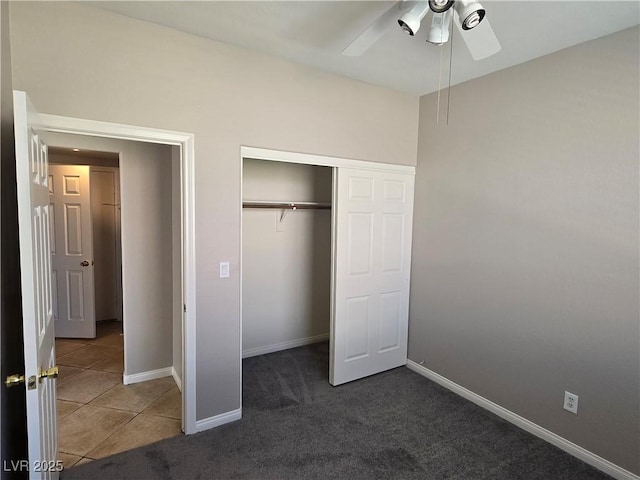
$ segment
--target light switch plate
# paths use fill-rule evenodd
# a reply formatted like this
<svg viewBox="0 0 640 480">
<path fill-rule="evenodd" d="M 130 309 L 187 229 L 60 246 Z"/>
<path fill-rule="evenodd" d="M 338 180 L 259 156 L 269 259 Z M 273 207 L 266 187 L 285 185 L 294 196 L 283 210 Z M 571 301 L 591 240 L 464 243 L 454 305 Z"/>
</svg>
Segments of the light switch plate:
<svg viewBox="0 0 640 480">
<path fill-rule="evenodd" d="M 230 266 L 229 262 L 220 262 L 219 267 L 219 278 L 229 278 L 230 274 Z"/>
</svg>

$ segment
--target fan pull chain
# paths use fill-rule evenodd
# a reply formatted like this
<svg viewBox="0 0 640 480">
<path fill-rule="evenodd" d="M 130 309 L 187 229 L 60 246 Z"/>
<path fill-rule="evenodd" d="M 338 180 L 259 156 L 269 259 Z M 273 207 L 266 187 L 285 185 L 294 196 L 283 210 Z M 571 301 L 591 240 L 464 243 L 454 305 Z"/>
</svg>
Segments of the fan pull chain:
<svg viewBox="0 0 640 480">
<path fill-rule="evenodd" d="M 449 125 L 450 102 L 451 90 L 452 67 L 453 47 L 453 21 L 448 24 L 449 32 L 449 52 L 450 56 L 449 60 L 448 83 L 447 102 L 446 125 Z M 440 105 L 441 93 L 441 86 L 443 67 L 444 50 L 443 43 L 440 47 L 440 59 L 438 81 L 437 110 L 436 108 L 436 123 L 439 124 Z"/>
<path fill-rule="evenodd" d="M 451 90 L 452 63 L 453 51 L 453 20 L 450 24 L 450 50 L 449 75 L 448 81 L 447 108 L 447 117 L 446 124 L 449 125 L 450 98 Z"/>
<path fill-rule="evenodd" d="M 444 50 L 441 45 L 440 48 L 440 54 L 441 52 L 440 59 L 439 69 L 438 82 L 437 107 L 436 112 L 436 124 L 439 124 L 440 102 L 441 88 L 442 70 L 444 51 Z"/>
</svg>

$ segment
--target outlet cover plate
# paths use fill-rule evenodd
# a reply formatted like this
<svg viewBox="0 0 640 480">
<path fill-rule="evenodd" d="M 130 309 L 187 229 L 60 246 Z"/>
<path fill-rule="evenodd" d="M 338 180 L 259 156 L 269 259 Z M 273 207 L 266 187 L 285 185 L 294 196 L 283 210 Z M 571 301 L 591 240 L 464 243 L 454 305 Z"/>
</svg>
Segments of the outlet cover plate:
<svg viewBox="0 0 640 480">
<path fill-rule="evenodd" d="M 564 409 L 572 413 L 577 414 L 578 412 L 578 406 L 579 396 L 571 393 L 565 390 L 564 401 Z"/>
</svg>

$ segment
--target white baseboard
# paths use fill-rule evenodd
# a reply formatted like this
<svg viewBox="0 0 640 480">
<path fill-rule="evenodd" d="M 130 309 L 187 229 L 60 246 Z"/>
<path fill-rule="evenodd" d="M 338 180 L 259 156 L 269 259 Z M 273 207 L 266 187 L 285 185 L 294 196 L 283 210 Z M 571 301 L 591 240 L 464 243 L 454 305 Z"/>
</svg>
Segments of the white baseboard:
<svg viewBox="0 0 640 480">
<path fill-rule="evenodd" d="M 634 474 L 552 432 L 469 390 L 415 362 L 407 360 L 407 368 L 433 381 L 464 398 L 489 411 L 520 428 L 542 439 L 618 480 L 640 480 L 640 476 Z"/>
<path fill-rule="evenodd" d="M 171 374 L 180 392 L 182 392 L 182 385 L 181 378 L 179 377 L 177 372 L 174 367 L 171 367 Z"/>
<path fill-rule="evenodd" d="M 224 424 L 236 421 L 242 419 L 242 410 L 240 407 L 239 409 L 231 411 L 218 415 L 204 419 L 196 421 L 196 432 L 200 432 L 206 430 L 223 425 Z"/>
<path fill-rule="evenodd" d="M 172 367 L 167 367 L 159 369 L 129 375 L 123 374 L 123 381 L 124 385 L 127 385 L 170 376 L 172 376 Z"/>
<path fill-rule="evenodd" d="M 260 347 L 243 350 L 242 354 L 242 358 L 247 358 L 251 357 L 275 352 L 288 349 L 325 341 L 329 339 L 329 333 L 298 339 Z"/>
</svg>

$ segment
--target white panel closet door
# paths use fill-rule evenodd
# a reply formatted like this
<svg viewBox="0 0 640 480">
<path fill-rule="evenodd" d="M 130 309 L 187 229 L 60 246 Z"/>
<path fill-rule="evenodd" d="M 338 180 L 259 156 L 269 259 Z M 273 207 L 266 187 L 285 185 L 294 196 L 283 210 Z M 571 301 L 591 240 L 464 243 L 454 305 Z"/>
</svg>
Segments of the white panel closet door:
<svg viewBox="0 0 640 480">
<path fill-rule="evenodd" d="M 56 373 L 47 371 L 55 366 L 53 307 L 50 253 L 50 212 L 47 161 L 47 147 L 41 135 L 39 116 L 23 91 L 14 91 L 14 115 L 16 154 L 16 179 L 17 187 L 21 285 L 23 318 L 25 374 L 25 385 L 16 388 L 25 388 L 26 396 L 28 439 L 29 479 L 43 479 L 58 478 L 56 414 Z"/>
<path fill-rule="evenodd" d="M 89 166 L 71 165 L 49 165 L 49 176 L 50 199 L 52 208 L 51 232 L 52 244 L 51 253 L 53 273 L 55 331 L 57 337 L 74 338 L 95 338 L 95 300 L 90 188 L 90 173 Z"/>
<path fill-rule="evenodd" d="M 338 385 L 406 364 L 407 350 L 409 288 L 414 175 L 408 174 L 341 168 L 337 168 L 336 186 L 334 203 L 335 215 L 334 289 L 330 363 L 330 384 Z"/>
</svg>

